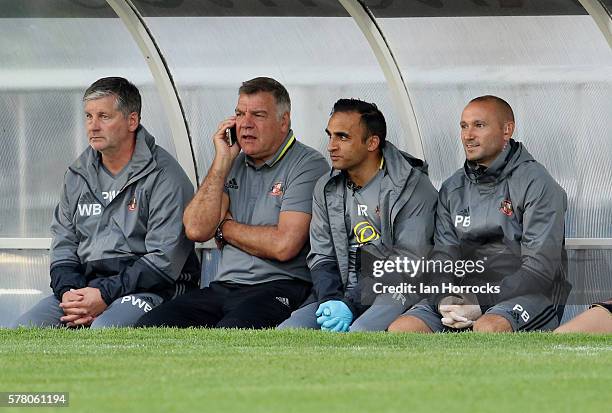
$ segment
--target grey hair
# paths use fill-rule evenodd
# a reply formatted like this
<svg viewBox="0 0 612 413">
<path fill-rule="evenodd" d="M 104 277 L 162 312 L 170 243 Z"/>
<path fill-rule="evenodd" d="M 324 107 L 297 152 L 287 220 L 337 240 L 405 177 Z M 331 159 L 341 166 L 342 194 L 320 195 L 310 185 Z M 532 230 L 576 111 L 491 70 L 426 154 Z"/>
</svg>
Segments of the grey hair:
<svg viewBox="0 0 612 413">
<path fill-rule="evenodd" d="M 141 112 L 141 96 L 137 87 L 127 80 L 120 77 L 105 77 L 97 80 L 86 90 L 83 97 L 83 101 L 85 102 L 102 98 L 109 96 L 114 96 L 116 101 L 115 108 L 123 114 L 127 118 L 131 113 L 136 112 L 140 120 Z"/>
<path fill-rule="evenodd" d="M 266 92 L 270 93 L 274 96 L 276 104 L 278 121 L 280 120 L 284 113 L 290 113 L 291 109 L 291 103 L 289 95 L 285 87 L 280 83 L 274 79 L 267 77 L 259 77 L 243 82 L 239 90 L 239 94 L 251 95 L 260 92 Z"/>
</svg>

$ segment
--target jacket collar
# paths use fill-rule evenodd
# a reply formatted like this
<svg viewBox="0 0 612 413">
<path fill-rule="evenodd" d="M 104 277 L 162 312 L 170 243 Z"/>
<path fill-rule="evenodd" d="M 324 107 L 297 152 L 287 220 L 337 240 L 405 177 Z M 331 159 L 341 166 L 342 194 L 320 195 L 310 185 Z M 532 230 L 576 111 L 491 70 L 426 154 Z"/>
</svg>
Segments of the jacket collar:
<svg viewBox="0 0 612 413">
<path fill-rule="evenodd" d="M 381 161 L 382 167 L 385 171 L 385 179 L 389 181 L 395 188 L 401 190 L 405 185 L 413 168 L 418 169 L 427 174 L 428 166 L 426 162 L 412 156 L 400 150 L 390 142 L 386 142 L 383 152 L 383 156 Z M 344 182 L 345 177 L 343 171 L 335 169 L 332 167 L 329 174 L 329 178 L 326 185 L 333 181 L 337 183 Z"/>
<path fill-rule="evenodd" d="M 384 169 L 384 174 L 381 186 L 381 199 L 379 199 L 381 210 L 387 211 L 387 215 L 381 215 L 381 226 L 383 230 L 383 242 L 390 245 L 393 240 L 393 223 L 397 214 L 408 200 L 418 183 L 419 179 L 410 179 L 415 169 L 427 174 L 427 163 L 398 149 L 388 141 L 383 149 Z M 326 201 L 331 210 L 344 214 L 343 199 L 345 181 L 344 174 L 340 171 L 333 168 L 328 179 L 323 187 L 326 195 Z M 336 233 L 332 232 L 336 243 L 344 242 L 346 231 Z M 332 196 L 333 192 L 337 196 Z"/>
<path fill-rule="evenodd" d="M 506 146 L 498 155 L 488 167 L 471 162 L 466 160 L 464 164 L 464 173 L 471 181 L 483 183 L 494 182 L 498 180 L 519 148 L 519 143 L 511 139 Z"/>
<path fill-rule="evenodd" d="M 139 125 L 135 138 L 136 139 L 134 152 L 127 166 L 127 170 L 121 176 L 118 182 L 120 190 L 149 172 L 155 168 L 156 164 L 154 157 L 156 150 L 155 140 L 142 125 Z M 69 169 L 78 174 L 83 176 L 88 182 L 94 192 L 98 192 L 98 181 L 97 176 L 101 163 L 101 154 L 89 146 L 69 168 Z"/>
</svg>

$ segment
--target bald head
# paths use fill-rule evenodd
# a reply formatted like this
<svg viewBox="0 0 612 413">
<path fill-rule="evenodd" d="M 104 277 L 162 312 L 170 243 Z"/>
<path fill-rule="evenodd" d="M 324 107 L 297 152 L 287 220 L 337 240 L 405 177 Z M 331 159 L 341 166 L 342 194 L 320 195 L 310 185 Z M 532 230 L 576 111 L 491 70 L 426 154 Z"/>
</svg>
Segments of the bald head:
<svg viewBox="0 0 612 413">
<path fill-rule="evenodd" d="M 491 104 L 495 109 L 495 111 L 499 119 L 502 124 L 506 122 L 515 122 L 514 114 L 512 109 L 510 105 L 503 99 L 496 96 L 490 95 L 485 95 L 472 99 L 467 105 L 477 102 L 483 102 Z"/>
</svg>

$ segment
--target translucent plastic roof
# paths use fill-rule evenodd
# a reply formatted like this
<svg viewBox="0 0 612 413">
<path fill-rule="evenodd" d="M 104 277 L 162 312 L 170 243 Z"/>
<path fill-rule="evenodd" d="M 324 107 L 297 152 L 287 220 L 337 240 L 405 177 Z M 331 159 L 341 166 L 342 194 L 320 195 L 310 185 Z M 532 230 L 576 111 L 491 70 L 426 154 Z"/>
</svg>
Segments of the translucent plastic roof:
<svg viewBox="0 0 612 413">
<path fill-rule="evenodd" d="M 376 17 L 440 17 L 463 16 L 503 16 L 576 15 L 587 14 L 578 1 L 570 0 L 415 0 L 411 1 L 397 0 L 366 0 L 361 2 L 368 7 Z M 347 12 L 338 1 L 332 0 L 174 0 L 157 1 L 145 0 L 134 0 L 133 2 L 143 16 L 167 17 L 234 16 L 249 16 L 336 17 L 347 16 Z M 50 18 L 101 17 L 117 17 L 108 8 L 105 0 L 46 0 L 42 2 L 38 0 L 1 0 L 0 5 L 0 17 L 46 17 Z M 603 1 L 610 8 L 610 0 Z"/>
</svg>

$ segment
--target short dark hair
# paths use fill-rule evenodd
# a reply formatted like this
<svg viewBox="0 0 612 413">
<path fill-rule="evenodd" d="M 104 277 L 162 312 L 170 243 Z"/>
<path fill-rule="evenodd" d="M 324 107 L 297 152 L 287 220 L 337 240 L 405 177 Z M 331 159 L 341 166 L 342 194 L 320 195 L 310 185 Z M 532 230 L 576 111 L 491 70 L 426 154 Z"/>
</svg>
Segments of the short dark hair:
<svg viewBox="0 0 612 413">
<path fill-rule="evenodd" d="M 499 97 L 492 95 L 483 95 L 485 96 L 480 96 L 473 99 L 469 102 L 470 104 L 476 102 L 491 102 L 497 105 L 498 109 L 500 110 L 500 114 L 504 119 L 504 121 L 510 121 L 514 122 L 515 120 L 513 111 L 510 105 L 503 99 Z"/>
<path fill-rule="evenodd" d="M 330 115 L 340 112 L 342 113 L 351 112 L 360 114 L 362 124 L 366 127 L 367 135 L 363 137 L 364 141 L 368 137 L 374 135 L 378 136 L 380 140 L 379 147 L 381 149 L 385 147 L 387 130 L 386 123 L 384 116 L 374 103 L 370 103 L 357 99 L 348 99 L 344 98 L 338 100 L 334 105 Z"/>
<path fill-rule="evenodd" d="M 121 77 L 107 77 L 96 80 L 85 92 L 83 98 L 84 102 L 91 100 L 99 99 L 108 96 L 115 96 L 116 100 L 116 109 L 123 113 L 124 117 L 128 117 L 130 113 L 135 112 L 138 114 L 139 120 L 141 115 L 141 96 L 137 87 L 126 79 Z"/>
<path fill-rule="evenodd" d="M 291 103 L 289 95 L 285 87 L 280 83 L 274 79 L 267 77 L 257 77 L 243 82 L 238 92 L 240 94 L 250 95 L 262 92 L 266 92 L 270 93 L 274 96 L 278 112 L 276 116 L 280 119 L 285 112 L 291 112 Z"/>
</svg>

